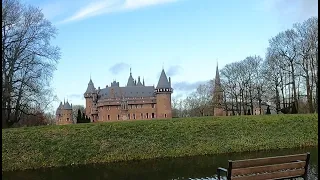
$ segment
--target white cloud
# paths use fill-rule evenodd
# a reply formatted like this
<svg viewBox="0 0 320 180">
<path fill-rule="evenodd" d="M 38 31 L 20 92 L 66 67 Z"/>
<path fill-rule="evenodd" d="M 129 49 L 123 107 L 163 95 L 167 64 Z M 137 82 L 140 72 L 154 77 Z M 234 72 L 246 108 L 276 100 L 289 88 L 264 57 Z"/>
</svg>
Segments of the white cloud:
<svg viewBox="0 0 320 180">
<path fill-rule="evenodd" d="M 59 23 L 64 23 L 81 20 L 86 18 L 93 17 L 99 15 L 113 12 L 133 10 L 149 6 L 151 6 L 174 2 L 179 0 L 102 0 L 89 4 L 80 10 L 70 17 L 69 17 Z"/>
<path fill-rule="evenodd" d="M 277 18 L 282 22 L 290 20 L 294 22 L 298 21 L 302 21 L 313 16 L 317 16 L 318 12 L 318 0 L 260 0 L 258 4 L 258 10 L 260 10 L 264 11 L 268 13 L 276 13 Z"/>
</svg>

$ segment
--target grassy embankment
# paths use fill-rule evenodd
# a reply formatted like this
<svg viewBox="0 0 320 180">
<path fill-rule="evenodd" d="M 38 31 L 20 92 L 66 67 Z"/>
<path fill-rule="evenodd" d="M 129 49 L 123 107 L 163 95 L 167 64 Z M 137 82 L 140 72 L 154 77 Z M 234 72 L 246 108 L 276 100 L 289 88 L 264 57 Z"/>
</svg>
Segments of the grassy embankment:
<svg viewBox="0 0 320 180">
<path fill-rule="evenodd" d="M 153 158 L 186 156 L 210 154 L 261 150 L 283 148 L 289 148 L 307 146 L 314 146 L 318 145 L 318 114 L 310 114 L 308 115 L 282 115 L 248 116 L 216 117 L 190 118 L 166 120 L 134 121 L 101 123 L 68 125 L 5 129 L 2 132 L 2 171 L 17 170 L 32 168 L 63 166 L 73 164 L 80 164 Z"/>
</svg>

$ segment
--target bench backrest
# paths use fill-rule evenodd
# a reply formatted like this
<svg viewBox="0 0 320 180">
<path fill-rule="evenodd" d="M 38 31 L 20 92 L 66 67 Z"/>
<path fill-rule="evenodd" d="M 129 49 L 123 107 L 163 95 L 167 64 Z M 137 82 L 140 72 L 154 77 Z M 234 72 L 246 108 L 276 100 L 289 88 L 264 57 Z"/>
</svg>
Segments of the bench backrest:
<svg viewBox="0 0 320 180">
<path fill-rule="evenodd" d="M 310 157 L 310 153 L 301 154 L 293 155 L 272 157 L 252 159 L 232 161 L 229 161 L 228 175 L 228 179 L 237 180 L 259 180 L 276 179 L 280 179 L 296 177 L 306 177 Z"/>
</svg>

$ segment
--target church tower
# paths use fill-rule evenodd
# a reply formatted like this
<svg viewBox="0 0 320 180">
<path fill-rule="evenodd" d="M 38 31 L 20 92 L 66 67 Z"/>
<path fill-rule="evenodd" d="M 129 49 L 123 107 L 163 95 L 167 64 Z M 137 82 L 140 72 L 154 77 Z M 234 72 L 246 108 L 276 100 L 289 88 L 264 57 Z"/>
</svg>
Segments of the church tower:
<svg viewBox="0 0 320 180">
<path fill-rule="evenodd" d="M 157 86 L 155 90 L 156 96 L 156 103 L 157 101 L 156 108 L 156 114 L 157 118 L 163 119 L 164 118 L 172 118 L 171 96 L 173 90 L 171 87 L 171 80 L 169 76 L 169 81 L 165 73 L 164 69 L 163 68 L 157 85 Z"/>
<path fill-rule="evenodd" d="M 216 72 L 215 81 L 213 95 L 213 102 L 214 112 L 214 116 L 225 116 L 226 114 L 224 104 L 224 94 L 222 86 L 221 88 L 221 83 L 219 73 L 218 65 L 217 63 Z"/>
</svg>

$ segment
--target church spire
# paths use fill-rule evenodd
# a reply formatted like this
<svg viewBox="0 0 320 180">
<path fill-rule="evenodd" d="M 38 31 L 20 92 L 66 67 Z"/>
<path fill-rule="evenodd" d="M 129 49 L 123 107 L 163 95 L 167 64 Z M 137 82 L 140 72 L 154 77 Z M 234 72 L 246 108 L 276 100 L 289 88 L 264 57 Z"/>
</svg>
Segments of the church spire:
<svg viewBox="0 0 320 180">
<path fill-rule="evenodd" d="M 221 84 L 219 72 L 218 65 L 218 61 L 217 64 L 216 69 L 215 82 L 215 86 L 220 86 Z"/>
</svg>

